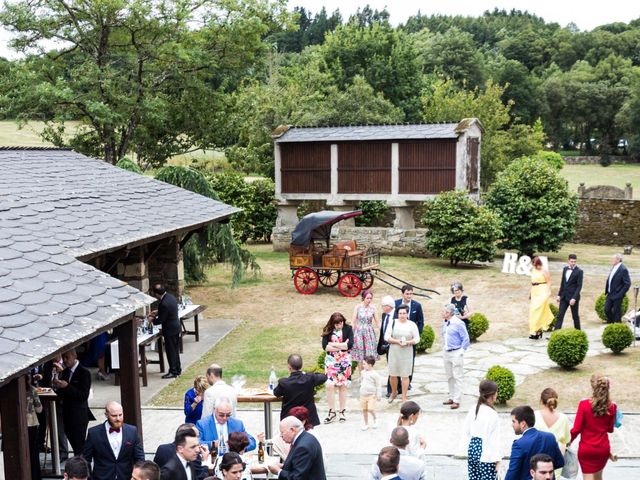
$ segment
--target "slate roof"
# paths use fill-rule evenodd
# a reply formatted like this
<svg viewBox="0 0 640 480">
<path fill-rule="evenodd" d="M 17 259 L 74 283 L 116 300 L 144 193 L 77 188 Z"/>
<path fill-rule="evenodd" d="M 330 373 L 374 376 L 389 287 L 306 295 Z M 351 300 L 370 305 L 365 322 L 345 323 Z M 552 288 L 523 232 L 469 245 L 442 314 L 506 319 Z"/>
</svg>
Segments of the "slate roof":
<svg viewBox="0 0 640 480">
<path fill-rule="evenodd" d="M 153 238 L 161 238 L 181 229 L 189 230 L 210 222 L 226 218 L 238 209 L 187 191 L 66 150 L 0 150 L 0 385 L 63 348 L 90 337 L 140 308 L 153 302 L 153 298 L 77 259 Z"/>
<path fill-rule="evenodd" d="M 274 134 L 274 143 L 301 142 L 325 142 L 348 141 L 360 141 L 420 139 L 456 139 L 459 135 L 458 127 L 459 123 L 395 125 L 368 125 L 333 127 L 291 127 L 279 136 Z"/>
</svg>

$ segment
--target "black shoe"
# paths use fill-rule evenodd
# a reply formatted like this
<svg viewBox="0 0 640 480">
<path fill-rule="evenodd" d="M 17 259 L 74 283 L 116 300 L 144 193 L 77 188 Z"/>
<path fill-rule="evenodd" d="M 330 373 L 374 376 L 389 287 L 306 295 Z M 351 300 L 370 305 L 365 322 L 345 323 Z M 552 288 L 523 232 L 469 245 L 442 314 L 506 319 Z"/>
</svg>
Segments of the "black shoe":
<svg viewBox="0 0 640 480">
<path fill-rule="evenodd" d="M 167 373 L 160 378 L 165 379 L 177 378 L 178 375 L 171 373 Z"/>
<path fill-rule="evenodd" d="M 391 392 L 387 392 L 385 396 L 387 398 L 389 398 L 391 394 L 389 393 Z"/>
</svg>

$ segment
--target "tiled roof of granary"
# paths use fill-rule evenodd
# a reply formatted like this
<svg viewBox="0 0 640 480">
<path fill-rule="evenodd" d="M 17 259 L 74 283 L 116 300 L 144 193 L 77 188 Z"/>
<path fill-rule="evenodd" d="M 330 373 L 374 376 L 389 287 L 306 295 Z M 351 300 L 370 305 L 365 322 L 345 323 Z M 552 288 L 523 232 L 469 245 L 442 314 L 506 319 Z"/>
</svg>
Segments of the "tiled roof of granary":
<svg viewBox="0 0 640 480">
<path fill-rule="evenodd" d="M 126 246 L 145 243 L 181 230 L 187 231 L 208 223 L 224 219 L 237 211 L 234 207 L 67 150 L 35 149 L 0 149 L 0 384 L 20 372 L 64 347 L 92 335 L 153 301 L 151 297 L 79 260 Z"/>
</svg>

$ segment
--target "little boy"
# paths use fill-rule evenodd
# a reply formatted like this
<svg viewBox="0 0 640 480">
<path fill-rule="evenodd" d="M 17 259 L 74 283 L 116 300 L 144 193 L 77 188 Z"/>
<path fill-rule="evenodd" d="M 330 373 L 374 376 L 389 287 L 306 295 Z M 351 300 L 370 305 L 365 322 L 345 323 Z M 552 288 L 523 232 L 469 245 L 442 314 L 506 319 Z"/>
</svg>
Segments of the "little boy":
<svg viewBox="0 0 640 480">
<path fill-rule="evenodd" d="M 370 412 L 372 419 L 372 429 L 377 427 L 375 410 L 377 402 L 381 397 L 382 379 L 378 373 L 373 370 L 376 361 L 373 356 L 366 356 L 362 365 L 360 395 L 360 402 L 363 413 L 364 423 L 362 430 L 366 430 L 369 428 L 368 415 Z"/>
</svg>

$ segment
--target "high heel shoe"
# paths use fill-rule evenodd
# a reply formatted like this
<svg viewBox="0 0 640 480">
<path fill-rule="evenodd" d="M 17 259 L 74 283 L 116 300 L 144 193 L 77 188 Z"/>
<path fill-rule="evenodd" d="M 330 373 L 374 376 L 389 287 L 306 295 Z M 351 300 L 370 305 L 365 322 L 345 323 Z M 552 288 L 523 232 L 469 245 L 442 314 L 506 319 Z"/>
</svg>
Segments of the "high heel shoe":
<svg viewBox="0 0 640 480">
<path fill-rule="evenodd" d="M 529 335 L 529 339 L 536 340 L 542 338 L 542 332 L 537 332 L 537 333 Z"/>
<path fill-rule="evenodd" d="M 324 419 L 324 423 L 327 424 L 328 424 L 335 420 L 335 419 L 337 415 L 335 410 L 330 409 L 328 413 L 326 418 Z"/>
<path fill-rule="evenodd" d="M 345 411 L 345 409 L 340 410 L 342 411 L 338 411 L 339 415 L 339 422 L 344 423 L 342 422 L 346 422 Z"/>
</svg>

